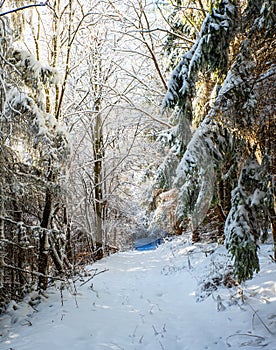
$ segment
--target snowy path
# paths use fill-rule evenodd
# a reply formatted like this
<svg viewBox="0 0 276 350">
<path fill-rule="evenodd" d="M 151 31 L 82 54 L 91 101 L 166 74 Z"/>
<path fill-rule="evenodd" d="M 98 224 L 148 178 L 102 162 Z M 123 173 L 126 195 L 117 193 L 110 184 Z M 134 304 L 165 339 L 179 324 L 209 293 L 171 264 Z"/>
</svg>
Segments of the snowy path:
<svg viewBox="0 0 276 350">
<path fill-rule="evenodd" d="M 225 259 L 224 248 L 220 248 L 206 258 L 199 248 L 169 242 L 154 251 L 142 252 L 129 252 L 116 254 L 99 262 L 90 267 L 99 271 L 109 269 L 77 288 L 77 295 L 73 295 L 67 289 L 63 291 L 63 306 L 61 300 L 61 293 L 54 288 L 50 290 L 49 297 L 36 307 L 40 312 L 32 312 L 25 302 L 20 309 L 9 313 L 0 320 L 1 331 L 0 350 L 93 350 L 116 349 L 179 350 L 197 350 L 252 349 L 265 348 L 269 350 L 276 350 L 276 337 L 268 332 L 276 332 L 276 275 L 275 266 L 265 257 L 263 272 L 247 284 L 248 299 L 243 305 L 241 300 L 233 298 L 234 290 L 221 287 L 202 302 L 196 302 L 195 292 L 198 288 L 198 282 L 210 267 L 210 263 L 216 266 L 221 259 Z M 259 313 L 254 316 L 254 309 Z M 89 277 L 85 277 L 83 281 L 87 281 Z M 261 321 L 268 327 L 268 331 Z"/>
</svg>

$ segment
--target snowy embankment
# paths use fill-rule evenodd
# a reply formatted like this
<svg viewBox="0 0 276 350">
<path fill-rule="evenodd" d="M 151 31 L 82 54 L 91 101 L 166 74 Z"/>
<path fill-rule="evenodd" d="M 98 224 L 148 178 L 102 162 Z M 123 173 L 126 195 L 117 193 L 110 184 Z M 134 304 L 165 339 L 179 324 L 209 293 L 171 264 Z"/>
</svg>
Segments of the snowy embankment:
<svg viewBox="0 0 276 350">
<path fill-rule="evenodd" d="M 221 280 L 229 268 L 229 260 L 224 247 L 218 247 L 214 244 L 204 245 L 190 245 L 182 239 L 167 242 L 154 251 L 140 252 L 134 251 L 119 253 L 104 259 L 87 268 L 90 274 L 73 283 L 69 283 L 63 288 L 59 285 L 49 289 L 47 298 L 33 308 L 26 301 L 17 305 L 16 310 L 10 305 L 8 312 L 0 317 L 0 350 L 102 350 L 106 349 L 193 350 L 255 349 L 264 347 L 270 350 L 276 349 L 276 265 L 269 256 L 273 250 L 272 245 L 263 245 L 260 250 L 261 272 L 250 281 L 241 286 L 225 287 Z M 224 284 L 233 285 L 230 276 L 224 280 Z M 91 278 L 95 272 L 99 274 Z"/>
</svg>

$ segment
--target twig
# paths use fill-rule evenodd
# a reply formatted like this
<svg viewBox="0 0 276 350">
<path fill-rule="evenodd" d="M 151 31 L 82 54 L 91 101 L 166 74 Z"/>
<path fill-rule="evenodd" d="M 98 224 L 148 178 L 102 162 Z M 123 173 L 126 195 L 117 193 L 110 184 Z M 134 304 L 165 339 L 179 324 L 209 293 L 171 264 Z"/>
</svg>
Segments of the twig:
<svg viewBox="0 0 276 350">
<path fill-rule="evenodd" d="M 88 282 L 96 276 L 107 271 L 109 271 L 109 269 L 105 269 L 99 272 L 98 271 L 97 273 L 98 269 L 96 269 L 95 268 L 94 273 L 89 279 L 79 285 L 82 286 Z"/>
<path fill-rule="evenodd" d="M 116 343 L 111 343 L 111 344 L 116 346 L 116 348 L 123 350 L 125 349 Z"/>
<path fill-rule="evenodd" d="M 258 314 L 257 310 L 254 309 L 250 304 L 249 302 L 248 304 L 250 308 L 251 308 L 254 313 L 253 314 L 253 320 L 255 315 L 256 315 L 259 320 L 268 332 L 269 334 L 274 335 L 276 334 L 276 333 L 271 331 L 261 318 Z"/>
<path fill-rule="evenodd" d="M 161 28 L 158 27 L 153 29 L 134 30 L 128 32 L 128 33 L 135 32 L 145 33 L 149 33 L 157 31 L 165 32 L 166 33 L 172 35 L 190 43 L 193 44 L 195 43 L 195 41 L 183 35 L 180 35 L 175 32 L 174 32 Z"/>
<path fill-rule="evenodd" d="M 60 289 L 61 302 L 62 308 L 64 305 L 63 292 L 64 286 L 65 285 L 61 284 Z"/>
<path fill-rule="evenodd" d="M 190 254 L 190 253 L 189 251 L 187 255 L 188 263 L 188 267 L 190 271 L 192 267 L 191 265 Z"/>
<path fill-rule="evenodd" d="M 154 335 L 157 336 L 159 333 L 154 326 L 153 324 L 152 327 L 154 331 Z"/>
<path fill-rule="evenodd" d="M 159 339 L 159 343 L 160 345 L 162 350 L 166 350 L 165 349 L 163 345 Z"/>
</svg>

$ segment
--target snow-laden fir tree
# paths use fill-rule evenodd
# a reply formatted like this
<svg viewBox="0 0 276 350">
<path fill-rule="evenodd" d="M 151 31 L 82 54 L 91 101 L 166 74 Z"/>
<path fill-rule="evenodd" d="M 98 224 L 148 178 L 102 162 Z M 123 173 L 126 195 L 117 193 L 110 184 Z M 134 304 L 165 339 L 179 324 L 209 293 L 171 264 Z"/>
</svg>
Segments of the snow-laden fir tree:
<svg viewBox="0 0 276 350">
<path fill-rule="evenodd" d="M 174 108 L 171 119 L 175 125 L 172 129 L 162 132 L 160 136 L 163 141 L 172 146 L 167 158 L 159 169 L 156 181 L 158 186 L 163 187 L 165 175 L 162 172 L 166 173 L 167 168 L 171 174 L 175 174 L 175 169 L 171 164 L 176 164 L 176 160 L 172 162 L 176 155 L 180 160 L 191 138 L 191 122 L 196 118 L 193 105 L 198 89 L 196 85 L 200 74 L 208 73 L 212 73 L 212 77 L 214 89 L 214 95 L 219 88 L 219 84 L 226 72 L 227 68 L 229 46 L 235 27 L 235 19 L 237 18 L 235 2 L 229 1 L 221 1 L 206 17 L 203 23 L 197 40 L 190 50 L 186 52 L 172 73 L 168 86 L 168 90 L 164 99 L 163 105 L 163 109 L 170 108 Z"/>
<path fill-rule="evenodd" d="M 264 240 L 267 236 L 268 224 L 268 209 L 271 204 L 272 195 L 269 183 L 270 177 L 268 174 L 269 164 L 269 160 L 265 155 L 261 165 L 256 160 L 249 157 L 246 161 L 241 171 L 237 187 L 232 191 L 232 207 L 229 213 L 225 226 L 225 236 L 226 246 L 232 255 L 234 260 L 234 273 L 240 281 L 253 277 L 253 273 L 259 271 L 259 262 L 257 250 L 262 237 Z"/>
<path fill-rule="evenodd" d="M 178 189 L 177 221 L 182 226 L 189 218 L 194 230 L 201 223 L 211 205 L 218 203 L 225 217 L 228 215 L 225 230 L 227 237 L 227 247 L 233 256 L 235 272 L 240 281 L 252 277 L 253 272 L 258 270 L 257 245 L 262 233 L 268 228 L 266 220 L 268 212 L 273 229 L 275 225 L 275 214 L 271 197 L 274 191 L 272 172 L 275 167 L 265 165 L 274 154 L 275 144 L 271 144 L 270 140 L 264 141 L 270 133 L 262 134 L 261 130 L 265 132 L 267 123 L 275 130 L 275 105 L 273 101 L 273 91 L 275 91 L 275 65 L 273 61 L 273 45 L 275 33 L 275 3 L 269 0 L 256 2 L 248 1 L 246 9 L 242 11 L 243 5 L 240 1 L 221 0 L 212 2 L 213 6 L 202 25 L 198 39 L 192 48 L 186 53 L 171 75 L 168 91 L 164 100 L 164 107 L 177 107 L 177 124 L 172 133 L 182 146 L 177 148 L 183 150 L 178 154 L 180 161 L 176 170 L 172 171 L 173 178 L 166 182 Z M 194 120 L 193 102 L 195 98 L 196 86 L 200 77 L 199 73 L 211 71 L 216 80 L 213 91 L 209 93 L 209 106 L 201 123 L 186 147 L 181 142 L 181 137 L 185 137 L 186 122 Z M 246 194 L 240 190 L 244 180 L 242 168 L 246 173 L 251 160 L 257 158 L 261 165 L 259 170 L 262 175 L 259 179 L 248 183 L 251 200 L 241 206 Z M 228 206 L 220 195 L 219 186 L 227 181 L 231 186 L 223 190 L 229 192 L 235 188 L 232 194 L 232 201 Z M 263 199 L 257 200 L 257 192 L 263 193 Z M 167 169 L 164 163 L 160 170 Z M 243 242 L 237 250 L 239 240 Z M 268 95 L 263 99 L 263 91 Z M 169 131 L 166 138 L 170 139 Z M 158 174 L 158 179 L 163 178 Z"/>
<path fill-rule="evenodd" d="M 1 304 L 12 298 L 20 298 L 31 287 L 46 288 L 50 254 L 58 271 L 63 269 L 63 256 L 64 240 L 60 239 L 64 233 L 54 228 L 52 222 L 56 203 L 61 200 L 61 188 L 59 182 L 69 150 L 68 136 L 65 127 L 49 111 L 47 100 L 47 93 L 54 90 L 60 82 L 58 72 L 53 68 L 41 65 L 32 54 L 19 48 L 13 40 L 13 32 L 9 25 L 9 19 L 5 17 L 0 17 L 0 46 L 1 54 L 0 63 L 1 85 L 0 138 L 1 153 L 0 157 L 1 189 L 1 203 L 3 207 L 1 211 L 1 272 L 4 276 L 4 282 L 0 291 Z M 39 272 L 39 281 L 31 274 Z"/>
</svg>

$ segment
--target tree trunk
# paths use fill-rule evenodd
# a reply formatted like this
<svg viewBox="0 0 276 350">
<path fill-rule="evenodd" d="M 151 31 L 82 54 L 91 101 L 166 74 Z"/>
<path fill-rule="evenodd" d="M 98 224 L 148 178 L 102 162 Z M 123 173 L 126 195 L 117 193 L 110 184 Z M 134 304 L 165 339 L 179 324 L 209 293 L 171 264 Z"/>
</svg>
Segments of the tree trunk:
<svg viewBox="0 0 276 350">
<path fill-rule="evenodd" d="M 3 241 L 5 237 L 4 224 L 4 220 L 2 219 L 4 215 L 4 208 L 3 189 L 1 183 L 0 186 L 0 288 L 2 288 L 4 283 L 4 267 L 3 269 L 4 263 L 4 256 L 5 252 L 4 241 Z"/>
<path fill-rule="evenodd" d="M 272 234 L 274 245 L 274 255 L 273 257 L 276 263 L 276 215 L 275 210 L 274 208 L 270 208 L 269 213 L 270 220 L 271 224 Z"/>
<path fill-rule="evenodd" d="M 41 224 L 42 229 L 40 233 L 39 242 L 40 246 L 39 249 L 39 253 L 38 272 L 42 274 L 39 278 L 38 285 L 39 289 L 47 290 L 48 278 L 44 276 L 46 276 L 48 271 L 48 258 L 49 248 L 48 233 L 47 229 L 50 221 L 51 212 L 52 208 L 52 195 L 51 190 L 47 187 L 45 197 L 45 202 L 42 219 Z"/>
<path fill-rule="evenodd" d="M 73 256 L 71 240 L 71 233 L 70 226 L 68 220 L 68 216 L 66 207 L 64 207 L 63 210 L 63 215 L 64 223 L 66 230 L 66 239 L 65 250 L 66 258 L 70 264 L 73 262 Z"/>
<path fill-rule="evenodd" d="M 103 168 L 104 148 L 103 141 L 102 120 L 101 115 L 99 111 L 100 108 L 99 103 L 101 102 L 96 102 L 96 109 L 97 113 L 94 134 L 95 139 L 94 140 L 93 150 L 94 160 L 94 200 L 95 222 L 95 248 L 94 246 L 95 251 L 94 258 L 97 259 L 101 259 L 104 254 L 104 229 L 103 225 L 104 219 L 103 191 Z"/>
</svg>

